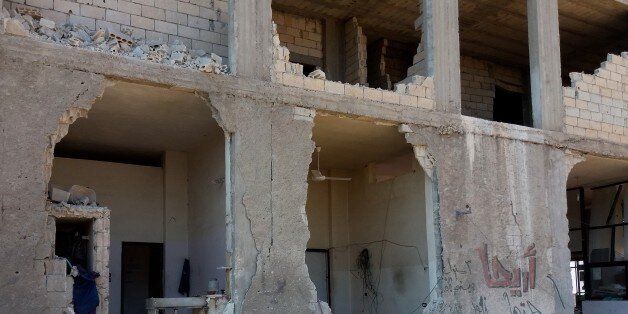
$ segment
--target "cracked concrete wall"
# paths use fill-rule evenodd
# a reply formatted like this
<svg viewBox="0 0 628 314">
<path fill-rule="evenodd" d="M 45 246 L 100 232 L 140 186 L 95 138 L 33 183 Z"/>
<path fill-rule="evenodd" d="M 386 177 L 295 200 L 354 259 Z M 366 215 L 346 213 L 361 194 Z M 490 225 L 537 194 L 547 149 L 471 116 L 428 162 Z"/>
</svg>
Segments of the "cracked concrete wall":
<svg viewBox="0 0 628 314">
<path fill-rule="evenodd" d="M 0 312 L 9 313 L 45 312 L 50 308 L 57 307 L 59 300 L 45 290 L 44 260 L 51 257 L 50 242 L 45 233 L 48 214 L 45 210 L 46 194 L 52 162 L 52 152 L 54 145 L 67 131 L 67 126 L 80 115 L 84 115 L 95 99 L 102 94 L 104 87 L 104 77 L 79 71 L 61 69 L 43 65 L 27 65 L 7 56 L 0 56 L 0 130 L 0 215 L 0 264 L 1 292 Z"/>
<path fill-rule="evenodd" d="M 574 304 L 569 273 L 568 224 L 566 216 L 566 181 L 568 173 L 575 162 L 559 148 L 470 133 L 463 126 L 437 129 L 413 128 L 414 133 L 408 133 L 407 138 L 412 145 L 425 145 L 436 160 L 435 165 L 438 188 L 441 243 L 442 252 L 435 291 L 428 306 L 429 312 L 512 312 L 516 310 L 529 312 L 537 310 L 543 313 L 572 313 Z"/>
<path fill-rule="evenodd" d="M 210 95 L 211 104 L 218 110 L 217 120 L 226 132 L 231 133 L 231 177 L 233 187 L 232 208 L 234 223 L 232 262 L 234 273 L 232 284 L 233 300 L 236 312 L 273 313 L 293 313 L 318 312 L 326 305 L 317 303 L 315 288 L 309 277 L 305 261 L 305 250 L 309 235 L 305 210 L 308 171 L 314 144 L 311 139 L 313 123 L 312 118 L 298 108 L 245 98 L 235 98 L 222 95 Z"/>
</svg>

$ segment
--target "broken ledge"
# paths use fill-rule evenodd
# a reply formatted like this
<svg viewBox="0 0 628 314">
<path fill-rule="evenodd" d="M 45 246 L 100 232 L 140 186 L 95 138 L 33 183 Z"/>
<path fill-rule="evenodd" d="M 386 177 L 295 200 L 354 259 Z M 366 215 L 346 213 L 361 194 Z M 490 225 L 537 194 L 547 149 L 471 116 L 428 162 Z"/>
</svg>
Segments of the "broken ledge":
<svg viewBox="0 0 628 314">
<path fill-rule="evenodd" d="M 110 211 L 107 207 L 95 206 L 77 205 L 65 203 L 55 203 L 47 199 L 46 209 L 50 215 L 56 218 L 71 219 L 100 219 L 105 218 L 109 219 L 110 215 Z"/>
<path fill-rule="evenodd" d="M 324 92 L 318 92 L 271 82 L 247 79 L 235 76 L 199 72 L 195 70 L 179 68 L 104 53 L 66 47 L 55 44 L 42 42 L 29 38 L 6 35 L 0 35 L 0 58 L 5 62 L 22 62 L 26 64 L 37 64 L 103 75 L 115 80 L 125 80 L 152 85 L 160 85 L 181 90 L 196 91 L 217 95 L 228 95 L 313 109 L 317 110 L 364 117 L 374 120 L 382 120 L 434 128 L 456 126 L 461 132 L 500 137 L 579 151 L 607 157 L 628 158 L 628 145 L 618 144 L 557 132 L 505 124 L 497 122 L 399 105 L 385 103 Z"/>
</svg>

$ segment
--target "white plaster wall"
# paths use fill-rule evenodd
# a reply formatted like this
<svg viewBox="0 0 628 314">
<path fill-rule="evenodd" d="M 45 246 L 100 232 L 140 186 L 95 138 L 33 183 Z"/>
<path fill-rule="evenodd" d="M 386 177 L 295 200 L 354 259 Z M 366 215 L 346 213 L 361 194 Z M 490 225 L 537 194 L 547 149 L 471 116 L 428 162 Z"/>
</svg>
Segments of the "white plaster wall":
<svg viewBox="0 0 628 314">
<path fill-rule="evenodd" d="M 425 213 L 425 179 L 422 171 L 408 173 L 387 181 L 369 184 L 368 171 L 364 169 L 348 173 L 337 173 L 333 175 L 341 176 L 350 175 L 353 179 L 350 183 L 330 182 L 310 183 L 308 187 L 308 199 L 306 207 L 310 237 L 307 248 L 317 248 L 330 249 L 332 309 L 333 313 L 357 313 L 368 312 L 391 313 L 409 313 L 419 306 L 428 293 L 427 252 Z M 370 297 L 364 298 L 363 286 L 355 266 L 355 261 L 360 251 L 366 247 L 371 253 L 371 269 L 373 281 L 378 291 L 378 300 L 375 304 Z M 387 242 L 383 246 L 382 239 L 403 245 L 401 246 Z"/>
<path fill-rule="evenodd" d="M 178 292 L 184 260 L 189 257 L 188 244 L 188 156 L 185 152 L 166 151 L 163 158 L 164 180 L 164 232 L 163 236 L 164 248 L 164 274 L 165 288 L 164 295 L 167 297 L 179 297 L 184 296 Z"/>
<path fill-rule="evenodd" d="M 111 211 L 111 230 L 110 269 L 111 275 L 109 305 L 110 313 L 118 313 L 120 309 L 121 289 L 121 243 L 125 241 L 162 243 L 163 237 L 163 172 L 161 168 L 87 160 L 60 158 L 54 158 L 51 183 L 64 188 L 68 188 L 74 184 L 82 185 L 95 189 L 99 204 L 108 207 Z"/>
<path fill-rule="evenodd" d="M 188 154 L 189 184 L 189 218 L 188 222 L 191 271 L 191 295 L 206 293 L 208 280 L 212 278 L 218 278 L 221 290 L 225 288 L 225 271 L 216 267 L 227 266 L 226 255 L 225 183 L 224 135 L 220 132 L 215 132 L 196 150 Z"/>
</svg>

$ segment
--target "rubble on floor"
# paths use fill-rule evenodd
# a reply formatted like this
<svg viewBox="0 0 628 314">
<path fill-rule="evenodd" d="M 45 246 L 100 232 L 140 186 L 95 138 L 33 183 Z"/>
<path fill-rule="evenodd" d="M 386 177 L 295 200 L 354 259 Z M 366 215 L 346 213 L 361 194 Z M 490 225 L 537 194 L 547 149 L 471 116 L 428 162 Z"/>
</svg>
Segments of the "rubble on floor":
<svg viewBox="0 0 628 314">
<path fill-rule="evenodd" d="M 5 7 L 0 12 L 0 34 L 5 33 L 20 36 L 30 37 L 48 41 L 95 51 L 101 51 L 158 63 L 198 70 L 209 73 L 223 74 L 228 72 L 227 65 L 223 65 L 221 57 L 213 53 L 208 53 L 200 49 L 188 49 L 186 45 L 176 40 L 169 44 L 160 39 L 155 40 L 134 38 L 131 29 L 126 32 L 115 32 L 101 28 L 93 31 L 84 25 L 67 22 L 63 25 L 58 25 L 53 21 L 43 18 L 38 10 L 24 10 L 8 12 Z"/>
</svg>

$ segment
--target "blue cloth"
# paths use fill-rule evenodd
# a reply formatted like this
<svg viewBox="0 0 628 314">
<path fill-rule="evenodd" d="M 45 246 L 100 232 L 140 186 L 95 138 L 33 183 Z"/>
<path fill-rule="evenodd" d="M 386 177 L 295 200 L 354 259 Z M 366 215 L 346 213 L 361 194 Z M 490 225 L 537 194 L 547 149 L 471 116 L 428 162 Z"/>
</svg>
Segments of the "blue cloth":
<svg viewBox="0 0 628 314">
<path fill-rule="evenodd" d="M 78 267 L 79 275 L 74 278 L 73 293 L 73 300 L 74 310 L 76 314 L 93 314 L 99 304 L 99 297 L 96 285 L 95 280 L 100 275 L 96 272 L 88 271 L 79 266 Z"/>
</svg>

